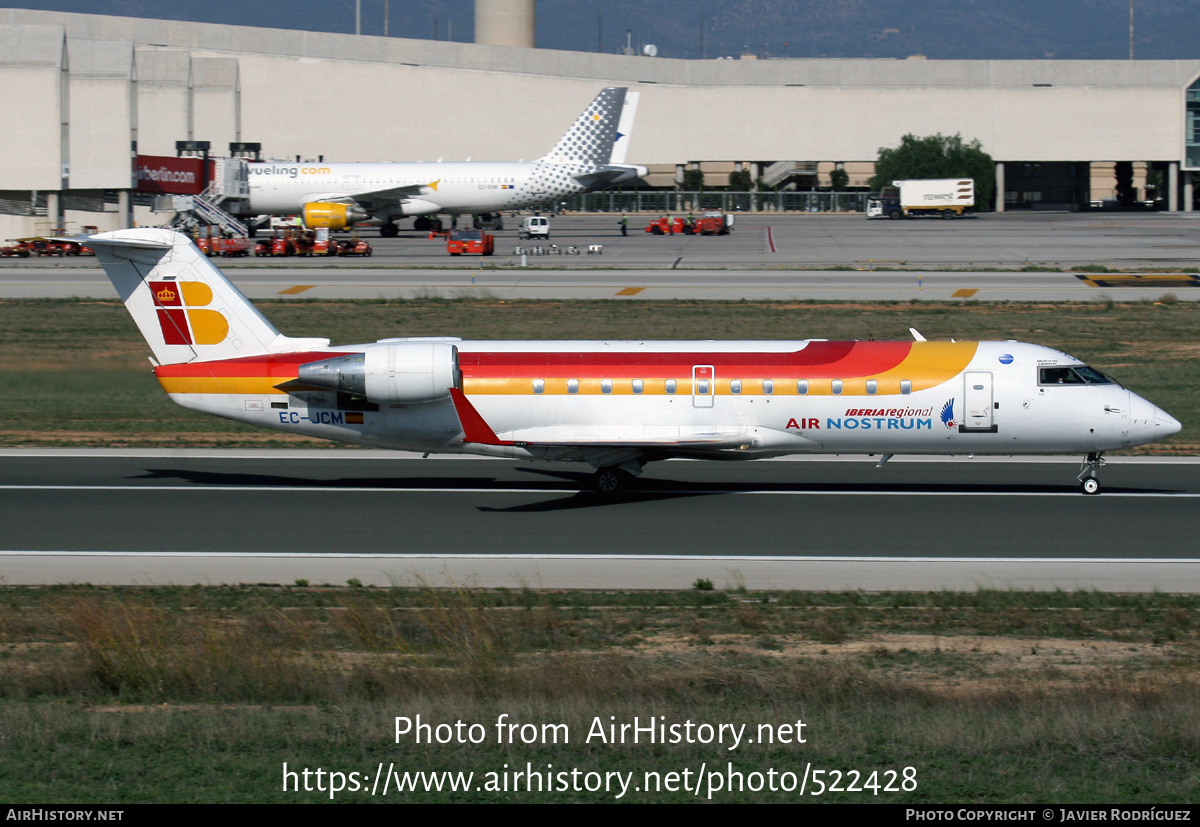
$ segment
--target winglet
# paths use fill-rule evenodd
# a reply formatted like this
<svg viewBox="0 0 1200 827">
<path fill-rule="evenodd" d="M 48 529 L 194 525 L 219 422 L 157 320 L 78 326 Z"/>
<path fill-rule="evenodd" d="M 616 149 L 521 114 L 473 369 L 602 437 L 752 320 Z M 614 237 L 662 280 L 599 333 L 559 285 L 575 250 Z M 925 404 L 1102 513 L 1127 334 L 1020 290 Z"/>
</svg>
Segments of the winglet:
<svg viewBox="0 0 1200 827">
<path fill-rule="evenodd" d="M 514 445 L 514 441 L 505 441 L 499 440 L 495 433 L 459 388 L 451 387 L 449 391 L 464 432 L 463 441 L 487 445 Z"/>
</svg>

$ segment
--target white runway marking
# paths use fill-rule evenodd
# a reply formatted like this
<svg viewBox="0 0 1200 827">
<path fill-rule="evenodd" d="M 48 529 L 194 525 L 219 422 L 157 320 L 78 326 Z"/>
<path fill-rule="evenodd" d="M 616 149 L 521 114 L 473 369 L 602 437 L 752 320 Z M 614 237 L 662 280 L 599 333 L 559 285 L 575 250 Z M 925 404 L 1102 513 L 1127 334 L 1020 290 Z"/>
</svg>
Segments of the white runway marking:
<svg viewBox="0 0 1200 827">
<path fill-rule="evenodd" d="M 183 491 L 197 493 L 215 492 L 362 493 L 457 493 L 492 494 L 572 494 L 580 492 L 572 488 L 521 488 L 410 487 L 314 486 L 297 484 L 289 486 L 229 485 L 214 486 L 202 485 L 0 485 L 0 490 L 27 490 L 173 492 Z M 893 490 L 869 491 L 843 490 L 747 490 L 698 487 L 692 488 L 640 488 L 626 495 L 631 501 L 641 495 L 674 495 L 707 494 L 772 496 L 894 496 L 917 497 L 947 496 L 966 497 L 1082 497 L 1073 487 L 1056 492 L 986 491 L 915 491 Z M 1127 498 L 1200 498 L 1200 493 L 1174 492 L 1105 492 L 1098 499 Z"/>
</svg>

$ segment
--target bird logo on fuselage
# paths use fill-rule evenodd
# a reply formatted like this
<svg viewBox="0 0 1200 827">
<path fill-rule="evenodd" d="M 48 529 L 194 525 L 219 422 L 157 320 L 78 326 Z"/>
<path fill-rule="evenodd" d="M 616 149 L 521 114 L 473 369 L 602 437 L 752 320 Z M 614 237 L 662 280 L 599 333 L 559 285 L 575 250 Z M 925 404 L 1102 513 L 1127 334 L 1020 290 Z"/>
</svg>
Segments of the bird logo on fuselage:
<svg viewBox="0 0 1200 827">
<path fill-rule="evenodd" d="M 946 402 L 941 411 L 940 416 L 941 420 L 949 430 L 957 427 L 953 417 L 953 411 L 954 399 L 952 398 Z"/>
</svg>

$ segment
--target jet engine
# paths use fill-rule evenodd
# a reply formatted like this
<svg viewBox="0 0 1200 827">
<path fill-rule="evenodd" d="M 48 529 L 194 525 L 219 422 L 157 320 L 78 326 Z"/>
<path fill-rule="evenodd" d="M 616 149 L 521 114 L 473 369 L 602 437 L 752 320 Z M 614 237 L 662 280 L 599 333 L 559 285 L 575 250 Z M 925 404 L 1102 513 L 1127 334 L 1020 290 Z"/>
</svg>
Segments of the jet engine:
<svg viewBox="0 0 1200 827">
<path fill-rule="evenodd" d="M 444 341 L 418 341 L 376 343 L 364 351 L 303 364 L 299 367 L 297 384 L 356 395 L 378 404 L 414 404 L 448 398 L 450 388 L 462 389 L 462 379 L 456 346 Z"/>
<path fill-rule="evenodd" d="M 354 223 L 368 218 L 368 214 L 355 204 L 312 202 L 304 205 L 302 213 L 305 226 L 310 229 L 327 227 L 332 230 L 342 230 Z"/>
</svg>

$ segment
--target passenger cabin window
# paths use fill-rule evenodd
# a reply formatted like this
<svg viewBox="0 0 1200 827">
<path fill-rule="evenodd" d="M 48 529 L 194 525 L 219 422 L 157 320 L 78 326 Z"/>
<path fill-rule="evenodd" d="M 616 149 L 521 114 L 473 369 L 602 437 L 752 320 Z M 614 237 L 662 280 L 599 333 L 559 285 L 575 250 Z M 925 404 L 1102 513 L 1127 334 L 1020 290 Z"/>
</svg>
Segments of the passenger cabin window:
<svg viewBox="0 0 1200 827">
<path fill-rule="evenodd" d="M 696 393 L 700 395 L 709 395 L 709 379 L 698 379 Z"/>
<path fill-rule="evenodd" d="M 668 379 L 665 383 L 665 392 L 668 394 L 674 394 L 676 391 L 677 384 L 675 379 Z"/>
<path fill-rule="evenodd" d="M 808 392 L 808 387 L 809 385 L 808 380 L 797 380 L 797 395 L 806 395 Z"/>
<path fill-rule="evenodd" d="M 843 390 L 843 380 L 832 380 L 832 393 L 835 395 L 840 395 Z"/>
<path fill-rule="evenodd" d="M 536 394 L 540 394 L 544 393 L 545 383 L 543 379 L 534 379 L 533 382 L 533 392 Z"/>
<path fill-rule="evenodd" d="M 912 384 L 911 380 L 901 380 L 900 386 L 901 388 L 901 394 L 906 395 L 911 394 L 912 388 Z"/>
<path fill-rule="evenodd" d="M 741 394 L 742 385 L 741 380 L 734 379 L 730 383 L 730 390 L 731 394 L 736 395 Z"/>
<path fill-rule="evenodd" d="M 773 394 L 774 384 L 773 380 L 763 380 L 762 385 L 762 391 L 764 395 L 769 395 Z"/>
<path fill-rule="evenodd" d="M 642 394 L 644 389 L 644 380 L 640 379 L 633 379 L 632 384 L 633 394 Z"/>
<path fill-rule="evenodd" d="M 877 393 L 877 381 L 872 379 L 873 380 L 867 380 L 866 385 L 866 390 L 869 395 L 873 395 Z"/>
<path fill-rule="evenodd" d="M 602 379 L 601 383 L 601 387 L 602 393 L 607 394 L 611 394 L 613 387 L 613 383 L 611 379 Z"/>
<path fill-rule="evenodd" d="M 579 389 L 579 380 L 575 379 L 569 379 L 567 383 L 568 393 L 571 394 L 577 394 Z"/>
</svg>

